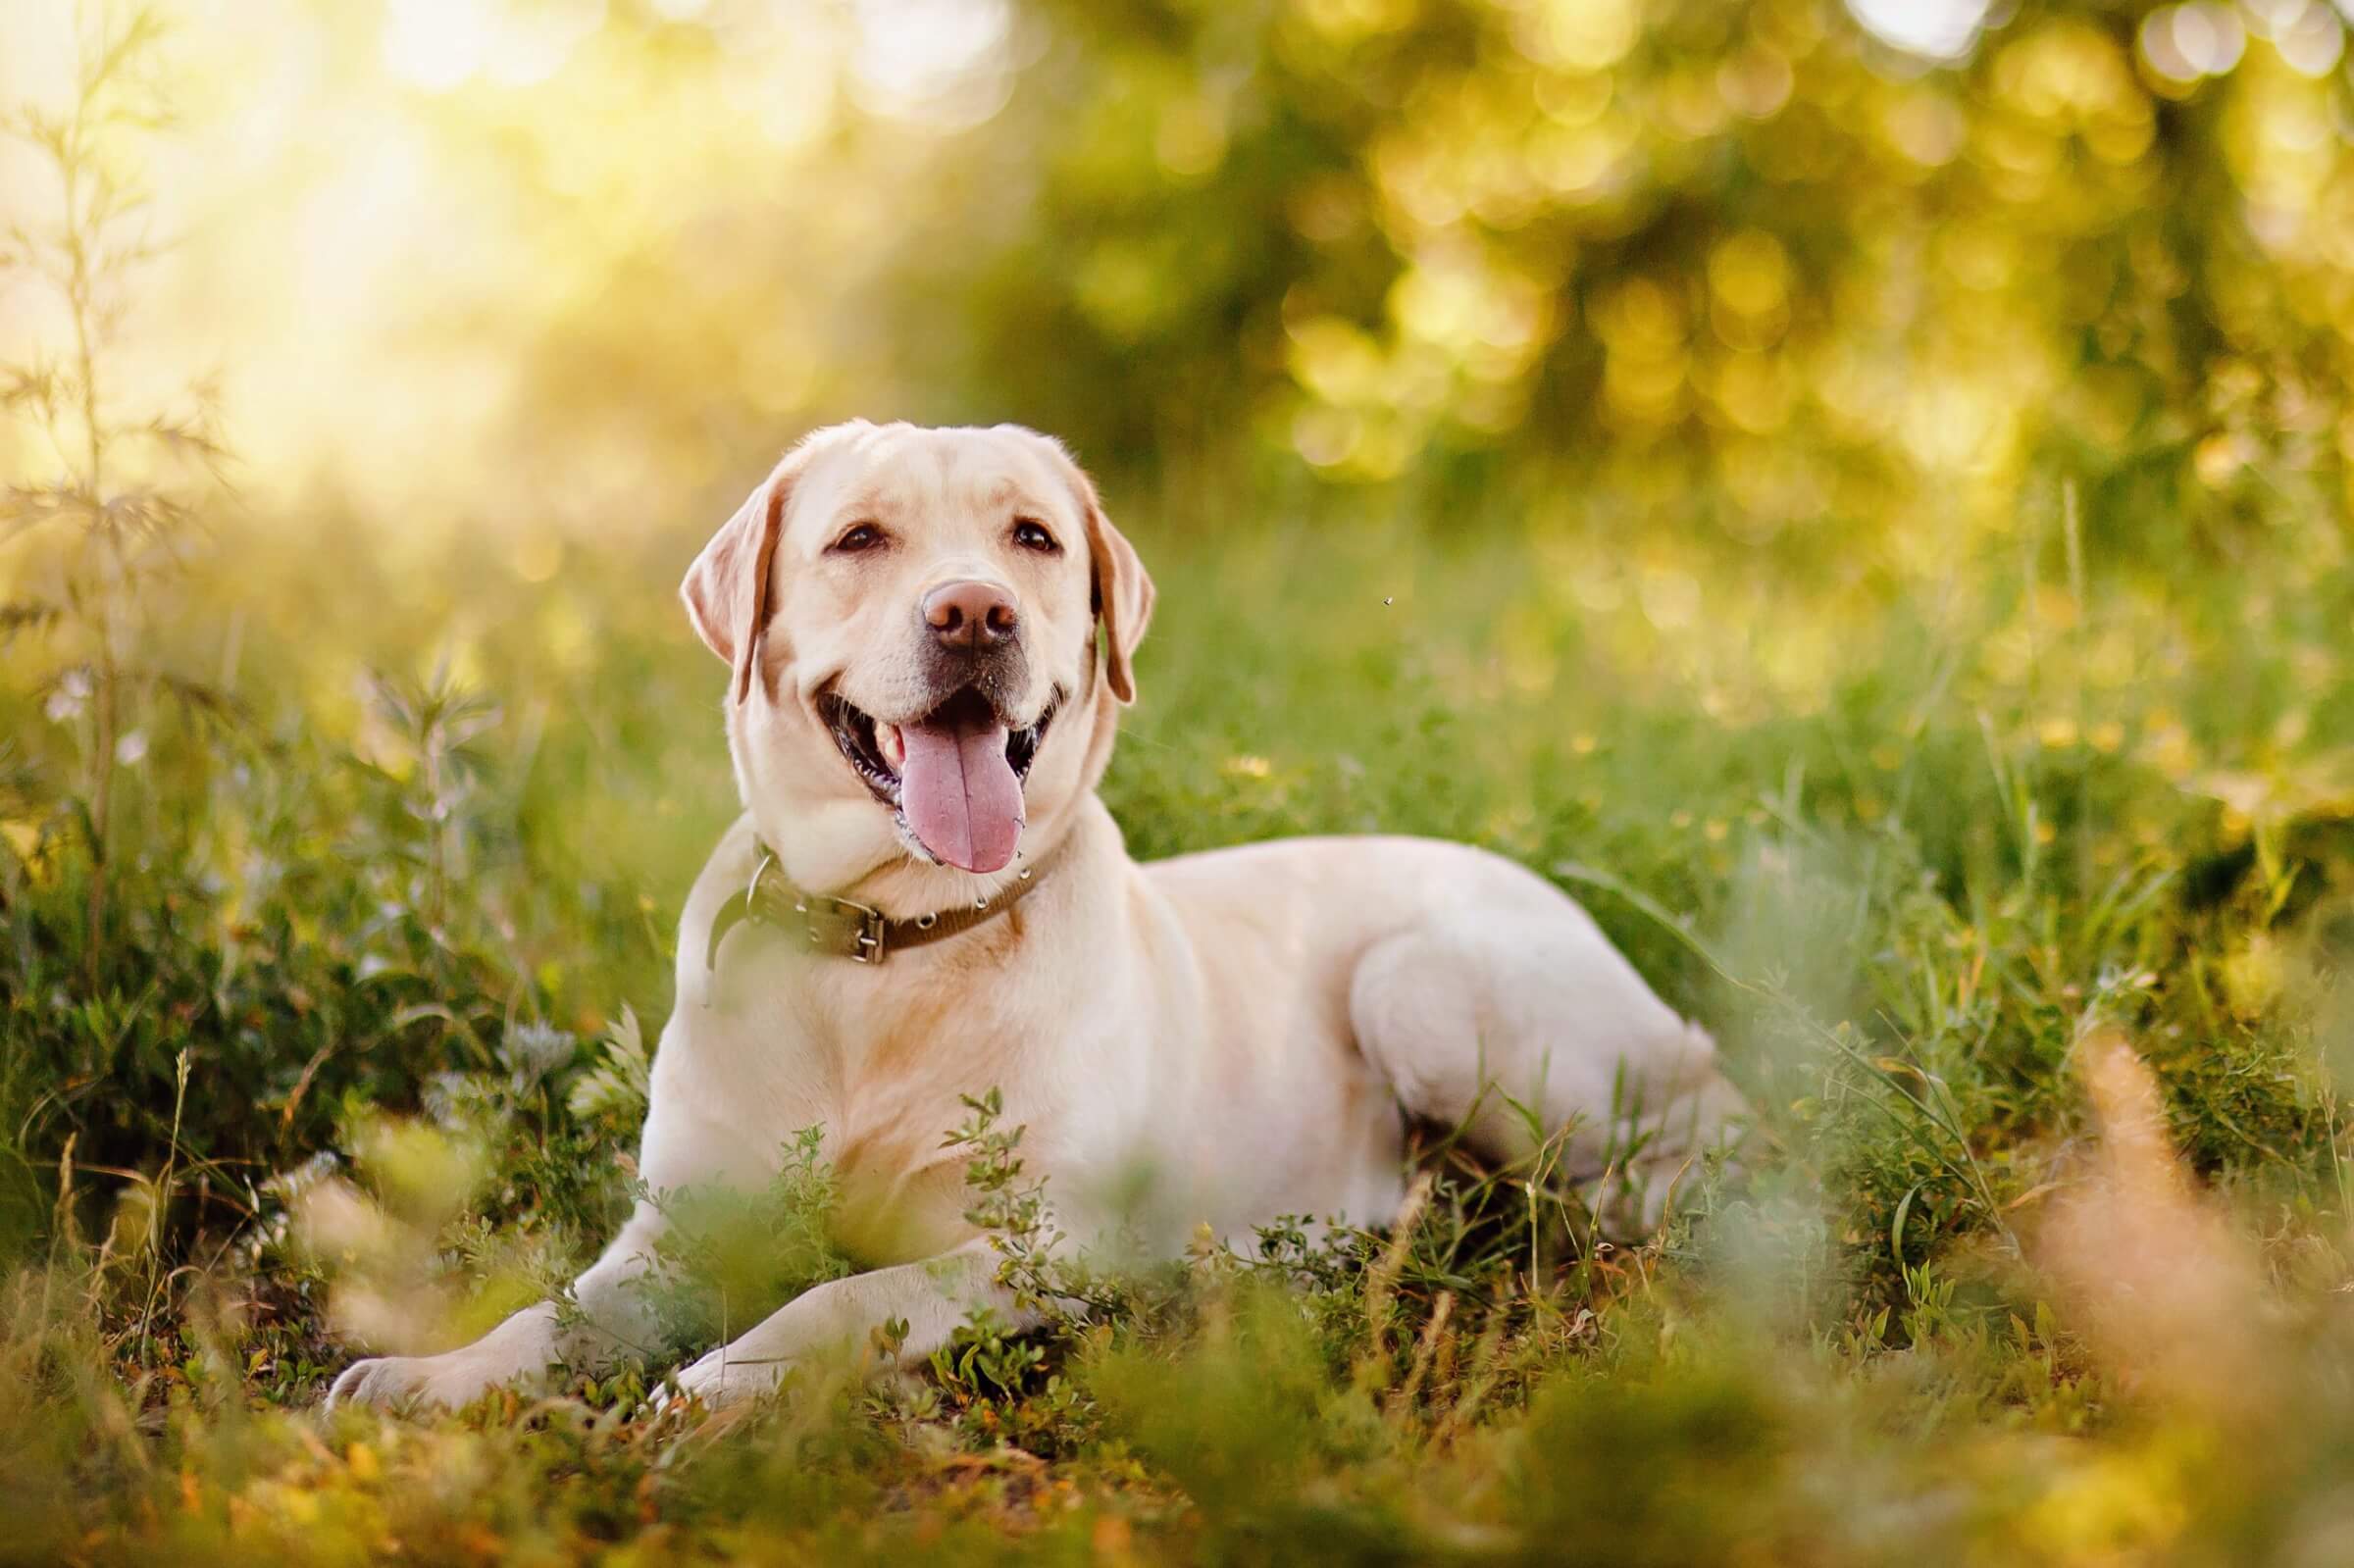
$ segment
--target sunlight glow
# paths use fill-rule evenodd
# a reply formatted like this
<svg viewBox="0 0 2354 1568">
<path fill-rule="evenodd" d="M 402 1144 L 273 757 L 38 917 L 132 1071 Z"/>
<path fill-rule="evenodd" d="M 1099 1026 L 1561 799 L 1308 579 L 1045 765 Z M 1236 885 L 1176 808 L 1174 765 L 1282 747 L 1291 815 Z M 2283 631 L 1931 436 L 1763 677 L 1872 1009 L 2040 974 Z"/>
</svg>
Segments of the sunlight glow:
<svg viewBox="0 0 2354 1568">
<path fill-rule="evenodd" d="M 730 56 L 722 67 L 722 92 L 728 104 L 754 119 L 772 144 L 786 150 L 815 143 L 835 123 L 838 41 L 829 35 L 824 37 L 803 36 L 758 49 L 744 48 Z"/>
<path fill-rule="evenodd" d="M 1968 56 L 1986 21 L 1990 7 L 1987 0 L 1849 0 L 1850 9 L 1860 23 L 1879 40 L 1913 55 L 1943 62 L 1956 62 Z"/>
<path fill-rule="evenodd" d="M 877 114 L 948 127 L 979 124 L 1002 106 L 1006 88 L 1003 48 L 1011 30 L 1012 14 L 1005 0 L 857 0 L 852 9 L 856 32 L 849 65 L 860 105 Z"/>
<path fill-rule="evenodd" d="M 480 75 L 502 86 L 530 85 L 554 75 L 578 43 L 603 24 L 605 0 L 542 0 L 529 5 L 493 0 L 390 0 L 383 36 L 384 59 L 394 76 L 430 91 L 448 91 Z"/>
</svg>

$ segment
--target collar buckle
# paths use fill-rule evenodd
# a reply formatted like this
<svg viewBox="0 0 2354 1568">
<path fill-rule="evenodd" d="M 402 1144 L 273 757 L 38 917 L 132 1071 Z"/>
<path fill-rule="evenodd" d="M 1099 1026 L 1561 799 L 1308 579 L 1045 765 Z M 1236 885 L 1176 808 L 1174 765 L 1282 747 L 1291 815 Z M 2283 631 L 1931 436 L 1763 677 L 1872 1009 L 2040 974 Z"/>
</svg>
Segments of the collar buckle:
<svg viewBox="0 0 2354 1568">
<path fill-rule="evenodd" d="M 851 913 L 852 925 L 848 933 L 849 939 L 844 955 L 860 964 L 881 964 L 888 953 L 888 922 L 879 910 L 852 900 L 836 898 L 831 901 Z"/>
<path fill-rule="evenodd" d="M 864 964 L 880 964 L 888 951 L 889 921 L 879 910 L 862 902 L 834 895 L 799 893 L 795 895 L 793 910 L 799 921 L 810 948 Z"/>
</svg>

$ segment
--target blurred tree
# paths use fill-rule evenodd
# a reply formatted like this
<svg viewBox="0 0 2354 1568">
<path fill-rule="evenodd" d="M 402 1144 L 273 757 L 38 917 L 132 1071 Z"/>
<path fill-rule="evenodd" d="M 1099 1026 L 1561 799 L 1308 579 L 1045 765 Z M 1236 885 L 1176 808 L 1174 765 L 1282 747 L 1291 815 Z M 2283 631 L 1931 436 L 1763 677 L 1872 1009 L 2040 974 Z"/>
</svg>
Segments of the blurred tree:
<svg viewBox="0 0 2354 1568">
<path fill-rule="evenodd" d="M 2198 563 L 2261 537 L 2262 490 L 2286 489 L 2297 550 L 2342 553 L 2354 242 L 2345 20 L 2329 0 L 870 0 L 854 5 L 486 0 L 478 7 L 284 0 L 288 37 L 265 46 L 208 25 L 212 78 L 275 70 L 279 108 L 222 105 L 223 148 L 196 180 L 209 261 L 186 297 L 223 308 L 246 438 L 272 473 L 315 466 L 400 518 L 508 519 L 537 582 L 572 543 L 652 531 L 667 563 L 802 426 L 846 414 L 1030 422 L 1062 432 L 1112 479 L 1243 471 L 1254 518 L 1298 478 L 1427 485 L 1438 516 L 1502 484 L 1537 526 L 1638 519 L 1663 547 L 1763 545 L 1867 576 L 1940 574 L 2065 478 L 2077 482 L 2089 543 Z M 286 125 L 341 126 L 314 146 Z"/>
<path fill-rule="evenodd" d="M 2347 342 L 2354 329 L 2354 208 L 2342 22 L 2323 0 L 2173 5 L 2020 0 L 1973 29 L 1962 4 L 1959 60 L 1915 56 L 1875 36 L 1833 0 L 1032 0 L 1016 33 L 1022 69 L 1005 112 L 946 149 L 888 298 L 902 302 L 899 363 L 941 403 L 1036 419 L 1116 468 L 1196 452 L 1246 429 L 1328 477 L 1378 481 L 1472 453 L 1633 500 L 1705 507 L 1739 541 L 1817 529 L 1849 546 L 1862 531 L 1919 570 L 1980 527 L 2007 527 L 2026 475 L 2057 471 L 2090 480 L 2090 525 L 2143 542 L 2162 515 L 2210 549 L 2252 527 L 2254 473 L 2310 485 L 2317 547 L 2342 549 Z"/>
</svg>

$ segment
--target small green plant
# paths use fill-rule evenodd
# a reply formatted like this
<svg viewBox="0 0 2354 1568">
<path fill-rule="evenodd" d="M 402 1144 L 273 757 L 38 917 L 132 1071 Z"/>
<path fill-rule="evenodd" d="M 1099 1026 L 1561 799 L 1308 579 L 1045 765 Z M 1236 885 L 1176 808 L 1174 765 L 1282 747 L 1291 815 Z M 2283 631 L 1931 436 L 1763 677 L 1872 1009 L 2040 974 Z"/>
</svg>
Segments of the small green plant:
<svg viewBox="0 0 2354 1568">
<path fill-rule="evenodd" d="M 994 1087 L 981 1095 L 960 1095 L 968 1119 L 945 1135 L 943 1146 L 967 1150 L 966 1187 L 974 1197 L 963 1218 L 985 1234 L 998 1257 L 998 1282 L 1013 1291 L 1016 1301 L 1027 1310 L 1046 1311 L 1062 1298 L 1058 1284 L 1071 1284 L 1072 1260 L 1055 1255 L 1067 1238 L 1054 1224 L 1043 1178 L 1024 1182 L 1024 1162 L 1018 1151 L 1026 1127 L 1000 1127 L 1003 1111 L 1001 1090 Z"/>
<path fill-rule="evenodd" d="M 38 281 L 62 310 L 62 342 L 0 366 L 0 409 L 28 425 L 36 438 L 18 444 L 24 466 L 0 491 L 0 545 L 38 550 L 36 569 L 15 574 L 28 587 L 0 606 L 0 646 L 15 633 L 39 632 L 57 654 L 45 681 L 44 712 L 74 738 L 78 777 L 73 792 L 56 803 L 77 829 L 85 859 L 85 979 L 95 982 L 104 946 L 116 850 L 117 772 L 144 760 L 155 746 L 149 706 L 159 694 L 211 711 L 227 705 L 223 692 L 154 662 L 145 633 L 159 583 L 183 572 L 200 531 L 202 488 L 188 475 L 217 484 L 227 460 L 209 385 L 191 382 L 178 409 L 127 407 L 113 364 L 139 277 L 164 244 L 150 230 L 140 161 L 141 142 L 171 118 L 158 56 L 166 28 L 152 9 L 100 6 L 77 11 L 75 71 L 61 107 L 26 107 L 0 117 L 0 127 L 32 150 L 49 180 L 50 216 L 0 235 L 0 284 L 21 274 Z"/>
<path fill-rule="evenodd" d="M 650 1091 L 651 1059 L 644 1043 L 641 1029 L 634 1009 L 625 1003 L 618 1019 L 607 1029 L 599 1059 L 574 1082 L 565 1104 L 574 1117 L 584 1119 L 607 1119 L 624 1128 L 634 1128 L 642 1121 Z"/>
<path fill-rule="evenodd" d="M 727 1342 L 798 1294 L 819 1284 L 847 1276 L 854 1266 L 832 1239 L 838 1192 L 834 1174 L 822 1155 L 823 1130 L 815 1127 L 801 1130 L 781 1151 L 779 1169 L 766 1188 L 753 1193 L 712 1185 L 655 1191 L 641 1182 L 633 1184 L 632 1194 L 658 1207 L 667 1224 L 650 1251 L 652 1265 L 636 1283 L 658 1331 L 658 1348 L 699 1350 Z"/>
</svg>

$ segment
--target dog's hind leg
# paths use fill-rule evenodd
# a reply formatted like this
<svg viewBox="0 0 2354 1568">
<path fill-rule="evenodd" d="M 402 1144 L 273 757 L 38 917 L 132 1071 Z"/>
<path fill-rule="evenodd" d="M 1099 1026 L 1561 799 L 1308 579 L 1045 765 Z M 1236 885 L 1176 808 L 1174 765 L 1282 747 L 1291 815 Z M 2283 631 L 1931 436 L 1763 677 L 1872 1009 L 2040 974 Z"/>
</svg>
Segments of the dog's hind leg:
<svg viewBox="0 0 2354 1568">
<path fill-rule="evenodd" d="M 1636 1223 L 1649 1228 L 1663 1213 L 1677 1176 L 1701 1154 L 1725 1141 L 1744 1102 L 1719 1073 L 1713 1038 L 1663 1004 L 1580 908 L 1557 893 L 1545 901 L 1444 914 L 1383 939 L 1363 954 L 1352 977 L 1349 1011 L 1357 1043 L 1411 1114 L 1461 1131 L 1473 1150 L 1492 1160 L 1519 1161 L 1548 1151 L 1546 1164 L 1584 1184 L 1611 1177 L 1605 1197 L 1613 1209 L 1626 1197 Z"/>
</svg>

